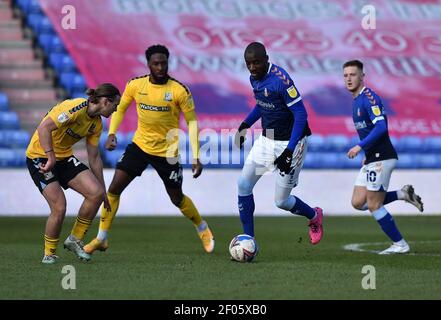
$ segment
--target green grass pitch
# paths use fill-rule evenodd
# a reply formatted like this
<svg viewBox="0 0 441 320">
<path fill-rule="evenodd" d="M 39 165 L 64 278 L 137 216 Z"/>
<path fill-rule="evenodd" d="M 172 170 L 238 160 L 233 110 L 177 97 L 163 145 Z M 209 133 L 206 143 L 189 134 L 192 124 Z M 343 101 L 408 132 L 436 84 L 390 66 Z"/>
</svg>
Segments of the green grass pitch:
<svg viewBox="0 0 441 320">
<path fill-rule="evenodd" d="M 199 239 L 191 223 L 183 217 L 116 217 L 110 239 L 110 248 L 105 252 L 96 252 L 89 263 L 82 262 L 60 245 L 57 254 L 61 257 L 57 265 L 41 265 L 45 218 L 24 218 L 6 217 L 0 218 L 0 299 L 186 299 L 195 300 L 218 299 L 283 299 L 441 299 L 441 216 L 427 217 L 423 215 L 411 217 L 396 217 L 396 222 L 411 246 L 412 255 L 381 256 L 368 251 L 385 249 L 389 242 L 371 217 L 325 217 L 324 223 L 325 233 L 321 243 L 316 246 L 309 245 L 306 219 L 290 217 L 257 217 L 255 221 L 256 237 L 261 249 L 254 263 L 243 264 L 229 261 L 228 245 L 233 236 L 241 232 L 239 217 L 206 217 L 216 239 L 216 249 L 212 255 L 204 253 Z M 64 265 L 74 265 L 76 273 L 76 290 L 64 290 L 61 285 L 64 275 L 62 269 Z M 364 290 L 361 285 L 364 275 L 361 268 L 365 265 L 375 266 L 375 290 Z M 363 243 L 364 252 L 352 252 L 344 250 L 342 246 L 353 243 Z M 65 219 L 60 243 L 65 239 L 73 224 L 73 218 Z M 98 218 L 86 236 L 88 242 L 97 232 Z"/>
</svg>

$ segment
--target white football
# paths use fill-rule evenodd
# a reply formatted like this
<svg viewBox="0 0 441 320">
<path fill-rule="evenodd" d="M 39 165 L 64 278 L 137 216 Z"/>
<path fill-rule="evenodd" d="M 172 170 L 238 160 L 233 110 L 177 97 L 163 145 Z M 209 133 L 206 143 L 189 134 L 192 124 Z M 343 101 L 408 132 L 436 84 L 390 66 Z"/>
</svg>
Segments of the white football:
<svg viewBox="0 0 441 320">
<path fill-rule="evenodd" d="M 258 247 L 256 242 L 253 237 L 246 234 L 241 234 L 234 237 L 230 243 L 229 247 L 229 251 L 232 259 L 239 262 L 250 262 L 254 259 L 258 252 Z"/>
</svg>

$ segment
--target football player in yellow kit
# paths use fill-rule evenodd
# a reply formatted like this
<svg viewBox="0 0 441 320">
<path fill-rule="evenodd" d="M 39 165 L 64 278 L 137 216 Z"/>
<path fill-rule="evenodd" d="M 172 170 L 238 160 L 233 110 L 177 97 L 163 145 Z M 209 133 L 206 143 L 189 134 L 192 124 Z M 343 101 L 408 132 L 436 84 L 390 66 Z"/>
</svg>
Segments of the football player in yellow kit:
<svg viewBox="0 0 441 320">
<path fill-rule="evenodd" d="M 179 116 L 182 111 L 187 123 L 194 161 L 192 165 L 193 177 L 197 178 L 202 172 L 202 165 L 199 160 L 199 148 L 198 129 L 194 103 L 189 89 L 181 83 L 168 75 L 168 66 L 169 50 L 163 45 L 153 45 L 147 49 L 145 53 L 151 74 L 131 79 L 127 84 L 117 111 L 111 118 L 109 133 L 105 146 L 109 150 L 116 148 L 117 140 L 115 135 L 129 105 L 135 100 L 138 117 L 138 125 L 132 143 L 128 145 L 122 157 L 117 163 L 115 173 L 107 193 L 110 205 L 112 211 L 107 211 L 103 208 L 97 237 L 84 247 L 85 252 L 91 254 L 96 250 L 105 251 L 108 247 L 107 236 L 118 207 L 121 195 L 125 188 L 150 165 L 157 171 L 173 204 L 194 224 L 206 252 L 211 253 L 214 249 L 214 237 L 206 222 L 201 217 L 197 209 L 190 198 L 182 192 L 182 167 L 178 160 L 178 136 L 171 134 L 179 128 Z"/>
<path fill-rule="evenodd" d="M 103 201 L 105 210 L 110 210 L 109 203 L 105 191 L 105 185 L 103 177 L 103 166 L 98 147 L 99 139 L 103 128 L 101 116 L 108 117 L 115 111 L 120 101 L 120 91 L 110 83 L 100 84 L 96 89 L 87 89 L 88 99 L 81 98 L 66 100 L 53 107 L 46 115 L 37 128 L 30 142 L 26 152 L 27 164 L 32 179 L 48 203 L 51 212 L 47 220 L 44 238 L 45 245 L 42 263 L 47 264 L 54 264 L 58 258 L 56 251 L 63 220 L 66 212 L 66 199 L 62 189 L 71 188 L 84 196 L 84 201 L 80 209 L 71 233 L 64 243 L 64 247 L 73 252 L 82 260 L 90 260 L 90 255 L 84 252 L 82 240 Z M 90 169 L 73 155 L 72 145 L 85 138 Z"/>
</svg>

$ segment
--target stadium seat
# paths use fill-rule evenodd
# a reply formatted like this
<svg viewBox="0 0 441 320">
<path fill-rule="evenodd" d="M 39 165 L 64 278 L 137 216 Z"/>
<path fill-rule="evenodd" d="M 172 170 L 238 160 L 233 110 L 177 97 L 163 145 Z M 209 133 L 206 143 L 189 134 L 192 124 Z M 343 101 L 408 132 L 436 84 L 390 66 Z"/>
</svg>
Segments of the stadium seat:
<svg viewBox="0 0 441 320">
<path fill-rule="evenodd" d="M 47 56 L 50 52 L 53 35 L 51 34 L 42 34 L 38 35 L 38 43 L 43 50 L 45 51 L 45 52 Z"/>
<path fill-rule="evenodd" d="M 430 169 L 441 168 L 441 155 L 437 154 L 422 154 L 416 156 L 418 163 L 418 168 Z"/>
<path fill-rule="evenodd" d="M 325 138 L 325 143 L 327 147 L 328 150 L 335 152 L 340 152 L 347 151 L 349 148 L 350 140 L 347 136 L 343 135 L 330 135 L 326 137 Z"/>
<path fill-rule="evenodd" d="M 41 22 L 44 18 L 45 17 L 41 14 L 29 14 L 26 19 L 26 21 L 27 25 L 37 33 L 37 31 L 36 31 Z"/>
<path fill-rule="evenodd" d="M 5 94 L 1 92 L 0 93 L 0 112 L 3 111 L 8 111 L 9 109 L 9 105 L 8 96 Z"/>
<path fill-rule="evenodd" d="M 54 68 L 57 72 L 60 72 L 62 63 L 62 60 L 65 54 L 63 53 L 54 52 L 49 54 L 49 65 Z M 52 42 L 52 39 L 51 40 Z"/>
<path fill-rule="evenodd" d="M 13 167 L 15 164 L 16 155 L 13 149 L 0 148 L 0 167 Z"/>
<path fill-rule="evenodd" d="M 391 142 L 395 149 L 397 149 L 398 142 L 398 138 L 394 136 L 390 136 L 390 138 Z"/>
<path fill-rule="evenodd" d="M 60 77 L 60 82 L 68 91 L 71 95 L 74 92 L 84 90 L 86 89 L 86 84 L 85 80 L 83 76 L 77 73 L 69 72 L 65 73 L 62 73 Z"/>
<path fill-rule="evenodd" d="M 410 153 L 414 152 L 418 152 L 422 151 L 422 142 L 423 142 L 421 138 L 416 136 L 404 136 L 399 139 L 396 147 L 398 152 L 406 152 Z"/>
<path fill-rule="evenodd" d="M 49 18 L 45 16 L 43 16 L 35 26 L 33 29 L 37 36 L 41 34 L 48 34 L 53 35 L 53 36 L 52 40 L 55 36 L 55 32 L 51 22 Z"/>
<path fill-rule="evenodd" d="M 38 0 L 30 0 L 28 3 L 28 4 L 25 9 L 25 12 L 28 14 L 33 14 L 42 13 L 42 10 L 40 5 L 40 1 Z"/>
<path fill-rule="evenodd" d="M 19 129 L 19 120 L 18 115 L 14 112 L 2 111 L 4 112 L 0 112 L 0 129 Z"/>
<path fill-rule="evenodd" d="M 428 137 L 423 140 L 423 144 L 422 148 L 425 152 L 434 153 L 441 153 L 441 137 L 437 136 L 435 137 Z"/>
<path fill-rule="evenodd" d="M 73 92 L 72 91 L 71 98 L 83 98 L 87 99 L 88 97 L 85 92 L 84 90 L 77 90 Z M 103 127 L 104 125 L 104 120 L 103 122 Z"/>
<path fill-rule="evenodd" d="M 415 154 L 414 154 L 402 153 L 404 154 L 399 154 L 399 158 L 396 167 L 400 169 L 414 169 L 418 167 L 418 160 Z"/>
<path fill-rule="evenodd" d="M 326 149 L 325 140 L 323 136 L 319 134 L 313 134 L 309 137 L 308 138 L 308 150 L 310 151 L 317 152 L 321 152 L 326 151 Z"/>
<path fill-rule="evenodd" d="M 55 35 L 52 39 L 51 45 L 50 47 L 51 53 L 57 52 L 58 53 L 66 53 L 66 50 L 64 45 L 60 37 L 56 36 Z"/>
<path fill-rule="evenodd" d="M 25 12 L 27 12 L 27 9 L 31 1 L 32 0 L 17 0 L 16 3 L 21 10 Z"/>
<path fill-rule="evenodd" d="M 30 140 L 30 135 L 27 131 L 23 130 L 0 130 L 0 147 L 15 148 L 26 148 Z"/>
</svg>

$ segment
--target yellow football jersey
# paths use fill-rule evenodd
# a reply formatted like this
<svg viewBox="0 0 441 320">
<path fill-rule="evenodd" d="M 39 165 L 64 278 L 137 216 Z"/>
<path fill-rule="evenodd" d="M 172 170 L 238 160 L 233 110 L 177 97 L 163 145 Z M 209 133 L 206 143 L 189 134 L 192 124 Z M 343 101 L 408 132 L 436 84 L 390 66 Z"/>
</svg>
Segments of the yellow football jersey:
<svg viewBox="0 0 441 320">
<path fill-rule="evenodd" d="M 87 115 L 87 109 L 88 103 L 86 99 L 81 98 L 66 100 L 56 105 L 47 113 L 42 122 L 49 117 L 54 121 L 58 128 L 52 132 L 53 147 L 57 160 L 69 157 L 73 154 L 72 146 L 86 136 L 88 144 L 96 146 L 99 144 L 99 139 L 103 128 L 101 116 L 92 118 Z M 36 130 L 33 135 L 26 152 L 26 156 L 31 159 L 42 157 L 47 157 L 39 142 L 38 130 Z"/>
<path fill-rule="evenodd" d="M 179 128 L 179 122 L 180 112 L 189 112 L 195 109 L 192 95 L 187 87 L 173 78 L 169 78 L 166 84 L 154 84 L 149 81 L 149 75 L 146 75 L 132 79 L 128 82 L 119 104 L 117 110 L 113 115 L 110 123 L 109 134 L 115 134 L 130 104 L 135 100 L 136 104 L 138 119 L 137 129 L 134 135 L 133 140 L 143 151 L 152 155 L 166 157 L 176 157 L 178 153 L 178 135 L 171 130 Z"/>
</svg>

